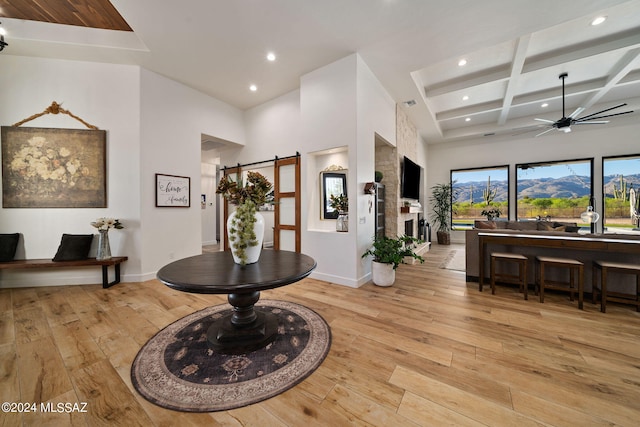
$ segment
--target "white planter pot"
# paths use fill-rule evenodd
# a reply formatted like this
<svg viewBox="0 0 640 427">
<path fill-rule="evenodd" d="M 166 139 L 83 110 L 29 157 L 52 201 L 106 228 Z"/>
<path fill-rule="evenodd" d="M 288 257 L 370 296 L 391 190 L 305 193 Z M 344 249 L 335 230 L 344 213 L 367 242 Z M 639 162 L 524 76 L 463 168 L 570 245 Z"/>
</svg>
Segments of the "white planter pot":
<svg viewBox="0 0 640 427">
<path fill-rule="evenodd" d="M 393 264 L 385 263 L 381 263 L 374 261 L 372 263 L 372 280 L 375 285 L 380 286 L 387 287 L 393 285 L 395 281 L 395 271 L 393 268 Z"/>
<path fill-rule="evenodd" d="M 250 246 L 245 249 L 246 255 L 246 264 L 256 263 L 259 259 L 261 252 L 263 243 L 265 223 L 264 218 L 259 212 L 256 212 L 255 217 L 256 217 L 256 221 L 254 225 L 254 231 L 258 244 L 254 246 Z M 227 219 L 227 232 L 229 240 L 229 244 L 233 257 L 235 263 L 242 264 L 241 260 L 237 255 L 232 243 L 231 235 L 232 223 L 236 216 L 235 210 Z"/>
</svg>

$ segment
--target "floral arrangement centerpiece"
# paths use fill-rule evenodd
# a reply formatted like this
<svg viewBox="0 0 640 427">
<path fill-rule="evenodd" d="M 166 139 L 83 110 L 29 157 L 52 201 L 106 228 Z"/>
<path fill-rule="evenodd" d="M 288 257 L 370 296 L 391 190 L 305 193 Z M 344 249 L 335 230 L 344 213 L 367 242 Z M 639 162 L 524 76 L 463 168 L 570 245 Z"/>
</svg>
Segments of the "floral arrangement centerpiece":
<svg viewBox="0 0 640 427">
<path fill-rule="evenodd" d="M 257 211 L 259 207 L 267 202 L 267 196 L 273 186 L 261 173 L 249 171 L 247 177 L 247 183 L 243 184 L 241 177 L 237 176 L 235 181 L 228 175 L 224 176 L 219 182 L 216 193 L 221 194 L 228 202 L 237 206 L 236 211 L 230 216 L 228 224 L 228 231 L 229 243 L 234 254 L 242 265 L 250 263 L 246 253 L 249 248 L 259 246 L 262 240 L 262 235 L 258 236 L 255 230 L 257 219 Z"/>
<path fill-rule="evenodd" d="M 337 196 L 332 194 L 330 197 L 329 203 L 330 207 L 338 211 L 339 212 L 347 212 L 348 210 L 348 198 L 345 194 L 341 194 Z"/>
<path fill-rule="evenodd" d="M 111 253 L 108 235 L 108 231 L 111 229 L 120 229 L 124 228 L 123 224 L 118 219 L 102 217 L 90 223 L 94 227 L 99 230 L 99 239 L 96 257 L 99 260 L 111 259 Z"/>
<path fill-rule="evenodd" d="M 487 207 L 487 209 L 482 210 L 481 213 L 482 216 L 486 216 L 488 221 L 490 221 L 496 218 L 500 218 L 501 213 L 500 209 L 495 207 L 491 207 L 491 208 Z"/>
<path fill-rule="evenodd" d="M 91 225 L 99 230 L 108 230 L 113 228 L 120 229 L 124 228 L 123 224 L 118 219 L 102 217 L 92 222 L 91 221 Z"/>
</svg>

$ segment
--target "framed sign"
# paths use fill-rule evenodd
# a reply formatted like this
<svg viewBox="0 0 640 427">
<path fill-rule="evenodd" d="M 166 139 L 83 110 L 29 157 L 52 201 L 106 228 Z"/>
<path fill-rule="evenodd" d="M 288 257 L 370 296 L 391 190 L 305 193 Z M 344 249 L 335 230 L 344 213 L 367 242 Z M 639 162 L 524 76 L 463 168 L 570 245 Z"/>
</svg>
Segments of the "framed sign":
<svg viewBox="0 0 640 427">
<path fill-rule="evenodd" d="M 106 179 L 106 132 L 102 130 L 89 130 L 50 128 L 24 128 L 2 126 L 1 130 L 2 148 L 2 199 L 4 208 L 102 208 L 107 206 Z"/>
<path fill-rule="evenodd" d="M 179 176 L 160 174 L 155 174 L 156 182 L 156 207 L 190 207 L 190 177 Z"/>
</svg>

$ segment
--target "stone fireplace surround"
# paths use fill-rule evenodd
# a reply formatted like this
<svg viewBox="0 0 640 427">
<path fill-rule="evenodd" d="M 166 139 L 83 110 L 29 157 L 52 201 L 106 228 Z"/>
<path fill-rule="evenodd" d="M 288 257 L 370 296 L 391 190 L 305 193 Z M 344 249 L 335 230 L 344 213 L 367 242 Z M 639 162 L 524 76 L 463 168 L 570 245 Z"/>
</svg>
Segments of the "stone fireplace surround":
<svg viewBox="0 0 640 427">
<path fill-rule="evenodd" d="M 400 212 L 405 200 L 400 197 L 400 161 L 405 156 L 417 160 L 417 144 L 418 136 L 416 128 L 401 107 L 396 104 L 396 147 L 392 146 L 376 135 L 375 159 L 375 169 L 383 173 L 383 178 L 381 183 L 385 185 L 385 220 L 386 236 L 395 237 L 405 234 L 405 223 L 412 220 L 412 235 L 418 238 L 418 221 L 424 214 L 422 208 L 415 213 L 415 209 L 411 209 L 411 213 Z M 428 251 L 429 247 L 428 243 L 419 248 L 417 252 L 422 253 Z M 420 200 L 421 204 L 425 207 L 425 200 Z"/>
</svg>

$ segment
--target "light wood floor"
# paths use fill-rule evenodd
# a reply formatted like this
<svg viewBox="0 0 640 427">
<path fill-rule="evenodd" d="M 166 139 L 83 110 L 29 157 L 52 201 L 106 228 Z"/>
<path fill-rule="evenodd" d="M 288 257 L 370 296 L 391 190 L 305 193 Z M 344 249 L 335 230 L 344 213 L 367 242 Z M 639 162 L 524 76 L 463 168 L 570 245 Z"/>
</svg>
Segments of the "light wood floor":
<svg viewBox="0 0 640 427">
<path fill-rule="evenodd" d="M 87 402 L 86 413 L 0 413 L 0 425 L 206 426 L 376 426 L 453 425 L 524 426 L 539 425 L 572 426 L 615 425 L 636 426 L 640 424 L 640 315 L 628 306 L 612 304 L 605 315 L 588 301 L 583 312 L 563 294 L 550 294 L 542 305 L 532 296 L 525 302 L 515 288 L 499 287 L 496 295 L 478 292 L 476 283 L 465 283 L 463 273 L 437 268 L 452 248 L 435 245 L 424 265 L 400 266 L 395 286 L 381 289 L 370 284 L 354 289 L 308 279 L 293 285 L 262 293 L 263 298 L 285 299 L 306 305 L 321 314 L 331 326 L 333 337 L 331 352 L 319 369 L 298 386 L 278 396 L 255 405 L 227 412 L 190 414 L 163 409 L 144 400 L 131 386 L 130 366 L 139 349 L 157 331 L 177 319 L 209 305 L 226 302 L 223 296 L 186 294 L 172 290 L 154 280 L 143 283 L 123 283 L 103 291 L 99 285 L 0 290 L 0 393 L 2 402 Z"/>
</svg>

